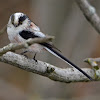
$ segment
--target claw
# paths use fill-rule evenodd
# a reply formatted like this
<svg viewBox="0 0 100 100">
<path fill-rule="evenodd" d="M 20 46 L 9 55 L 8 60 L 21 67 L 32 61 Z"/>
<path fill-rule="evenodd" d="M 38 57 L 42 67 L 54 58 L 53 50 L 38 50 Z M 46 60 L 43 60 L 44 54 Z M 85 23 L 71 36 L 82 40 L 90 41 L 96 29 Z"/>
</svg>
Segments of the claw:
<svg viewBox="0 0 100 100">
<path fill-rule="evenodd" d="M 39 62 L 36 60 L 36 52 L 33 58 L 35 62 Z"/>
<path fill-rule="evenodd" d="M 29 51 L 25 51 L 19 54 L 23 55 Z"/>
</svg>

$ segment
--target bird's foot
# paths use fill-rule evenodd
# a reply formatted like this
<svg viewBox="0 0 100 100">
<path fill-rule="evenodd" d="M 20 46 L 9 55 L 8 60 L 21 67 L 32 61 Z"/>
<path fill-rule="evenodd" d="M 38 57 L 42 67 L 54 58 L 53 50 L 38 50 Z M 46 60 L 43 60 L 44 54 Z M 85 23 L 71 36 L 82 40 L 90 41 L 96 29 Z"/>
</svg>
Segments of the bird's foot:
<svg viewBox="0 0 100 100">
<path fill-rule="evenodd" d="M 25 52 L 21 52 L 20 55 L 22 55 L 26 57 L 27 59 L 28 57 L 28 56 L 24 54 L 28 52 L 29 51 L 23 51 Z"/>
<path fill-rule="evenodd" d="M 37 63 L 38 62 L 36 58 L 36 52 L 33 58 L 33 60 Z"/>
</svg>

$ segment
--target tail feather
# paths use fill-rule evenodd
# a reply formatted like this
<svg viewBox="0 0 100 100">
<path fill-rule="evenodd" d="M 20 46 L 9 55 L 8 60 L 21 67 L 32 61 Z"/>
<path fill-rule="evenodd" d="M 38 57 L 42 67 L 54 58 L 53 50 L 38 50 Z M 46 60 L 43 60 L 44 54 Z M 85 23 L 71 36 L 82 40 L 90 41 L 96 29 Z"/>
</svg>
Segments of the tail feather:
<svg viewBox="0 0 100 100">
<path fill-rule="evenodd" d="M 49 51 L 51 53 L 57 57 L 61 59 L 71 66 L 74 67 L 82 73 L 88 78 L 92 81 L 93 79 L 86 73 L 74 64 L 61 54 L 50 46 L 48 45 L 51 45 L 47 43 L 42 43 L 42 45 L 46 47 L 44 48 Z"/>
</svg>

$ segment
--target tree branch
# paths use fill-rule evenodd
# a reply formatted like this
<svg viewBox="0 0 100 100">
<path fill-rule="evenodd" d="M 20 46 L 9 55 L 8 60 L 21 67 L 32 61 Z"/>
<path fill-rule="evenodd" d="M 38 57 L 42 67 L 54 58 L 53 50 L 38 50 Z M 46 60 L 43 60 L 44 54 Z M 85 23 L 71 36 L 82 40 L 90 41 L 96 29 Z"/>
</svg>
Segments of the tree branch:
<svg viewBox="0 0 100 100">
<path fill-rule="evenodd" d="M 78 5 L 82 11 L 87 20 L 88 20 L 97 31 L 100 35 L 100 19 L 96 12 L 95 8 L 92 6 L 91 6 L 87 0 L 76 0 L 76 1 Z"/>
<path fill-rule="evenodd" d="M 70 82 L 82 82 L 91 81 L 86 78 L 88 77 L 85 77 L 82 73 L 77 70 L 73 68 L 61 69 L 63 68 L 58 68 L 45 62 L 38 61 L 38 63 L 37 63 L 32 59 L 28 59 L 21 55 L 20 55 L 10 52 L 7 51 L 12 51 L 17 50 L 22 48 L 26 48 L 34 43 L 50 42 L 54 37 L 50 36 L 48 36 L 44 38 L 40 38 L 30 39 L 28 40 L 23 43 L 19 43 L 19 44 L 16 43 L 12 44 L 12 43 L 0 49 L 0 56 L 1 54 L 0 61 L 6 63 L 7 63 L 16 67 L 18 67 L 24 70 L 29 71 L 34 73 L 39 74 L 43 76 L 45 76 L 53 80 L 63 82 L 69 83 Z M 92 77 L 94 77 L 94 71 L 92 69 L 84 68 L 83 70 L 89 75 Z"/>
<path fill-rule="evenodd" d="M 4 47 L 0 49 L 0 56 L 1 56 L 7 52 L 9 51 L 13 51 L 24 48 L 27 48 L 34 43 L 38 43 L 49 42 L 53 40 L 55 38 L 52 36 L 46 36 L 45 38 L 41 38 L 29 39 L 22 43 L 11 43 Z"/>
<path fill-rule="evenodd" d="M 17 67 L 27 71 L 42 75 L 43 76 L 50 78 L 52 80 L 62 82 L 68 83 L 73 82 L 86 82 L 91 80 L 87 79 L 87 77 L 86 77 L 80 72 L 76 69 L 74 68 L 68 68 L 64 69 L 56 67 L 45 62 L 40 61 L 36 62 L 32 59 L 29 59 L 21 55 L 16 54 L 11 52 L 8 52 L 5 54 L 1 57 L 0 56 L 0 61 L 6 63 L 7 63 L 14 66 L 15 67 Z M 94 78 L 94 71 L 92 69 L 86 68 L 81 69 L 83 70 L 89 75 L 93 78 Z M 99 77 L 97 80 L 98 81 L 100 80 L 100 74 L 98 75 Z M 99 71 L 100 73 L 100 70 Z"/>
</svg>

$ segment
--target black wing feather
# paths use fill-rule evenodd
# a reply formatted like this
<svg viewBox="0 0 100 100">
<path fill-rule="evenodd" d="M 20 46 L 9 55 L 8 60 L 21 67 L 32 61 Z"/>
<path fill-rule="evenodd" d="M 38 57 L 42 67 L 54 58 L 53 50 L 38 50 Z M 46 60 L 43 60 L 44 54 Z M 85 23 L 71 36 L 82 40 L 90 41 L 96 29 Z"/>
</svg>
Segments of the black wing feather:
<svg viewBox="0 0 100 100">
<path fill-rule="evenodd" d="M 40 36 L 37 36 L 32 32 L 24 30 L 19 33 L 19 34 L 22 38 L 26 39 L 26 40 L 30 38 L 35 38 Z"/>
</svg>

